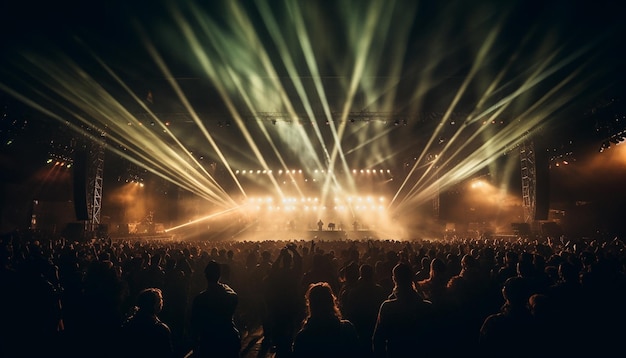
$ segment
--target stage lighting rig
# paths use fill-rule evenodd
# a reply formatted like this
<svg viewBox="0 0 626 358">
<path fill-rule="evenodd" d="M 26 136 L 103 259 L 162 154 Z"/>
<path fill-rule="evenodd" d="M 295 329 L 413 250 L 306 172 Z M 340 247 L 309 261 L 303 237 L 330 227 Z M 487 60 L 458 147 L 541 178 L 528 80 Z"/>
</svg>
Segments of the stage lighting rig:
<svg viewBox="0 0 626 358">
<path fill-rule="evenodd" d="M 621 144 L 626 136 L 626 101 L 619 98 L 613 97 L 604 100 L 590 110 L 585 113 L 586 115 L 593 116 L 595 120 L 595 132 L 601 139 L 601 144 L 598 152 L 603 152 L 611 147 L 612 144 Z"/>
<path fill-rule="evenodd" d="M 75 149 L 75 142 L 72 138 L 67 141 L 59 140 L 50 140 L 49 145 L 48 158 L 46 164 L 63 166 L 70 169 L 73 164 L 74 153 Z"/>
<path fill-rule="evenodd" d="M 258 112 L 245 116 L 252 119 L 270 123 L 275 126 L 279 121 L 282 122 L 296 124 L 309 124 L 314 122 L 318 119 L 323 120 L 324 125 L 330 125 L 331 122 L 336 123 L 338 118 L 344 118 L 344 114 L 337 112 L 331 112 L 329 119 L 325 113 L 315 113 L 311 116 L 307 113 L 272 112 Z M 381 122 L 386 123 L 390 122 L 397 126 L 401 125 L 408 126 L 408 120 L 413 116 L 401 113 L 389 112 L 367 111 L 350 111 L 345 117 L 350 123 L 361 122 Z"/>
<path fill-rule="evenodd" d="M 622 130 L 622 131 L 616 133 L 612 135 L 607 139 L 603 141 L 599 149 L 600 154 L 601 153 L 610 148 L 612 144 L 618 145 L 622 143 L 626 138 L 626 130 Z"/>
<path fill-rule="evenodd" d="M 549 160 L 551 166 L 559 167 L 562 165 L 568 165 L 576 161 L 573 150 L 574 144 L 572 140 L 570 140 L 566 143 L 558 147 L 552 148 L 551 153 Z"/>
</svg>

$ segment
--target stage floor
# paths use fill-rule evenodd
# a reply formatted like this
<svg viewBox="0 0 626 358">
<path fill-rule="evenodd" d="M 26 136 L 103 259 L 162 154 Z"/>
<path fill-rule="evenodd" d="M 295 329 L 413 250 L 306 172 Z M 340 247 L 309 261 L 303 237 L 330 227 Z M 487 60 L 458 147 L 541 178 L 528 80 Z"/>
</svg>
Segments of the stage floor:
<svg viewBox="0 0 626 358">
<path fill-rule="evenodd" d="M 237 240 L 249 240 L 253 241 L 276 240 L 320 240 L 324 241 L 345 240 L 379 239 L 379 236 L 376 232 L 368 230 L 349 231 L 333 230 L 324 230 L 320 231 L 316 230 L 307 230 L 303 231 L 295 230 L 286 230 L 284 231 L 249 231 L 243 232 L 233 238 Z"/>
<path fill-rule="evenodd" d="M 343 231 L 339 230 L 246 230 L 235 233 L 226 231 L 206 230 L 196 230 L 192 232 L 188 231 L 184 232 L 148 234 L 115 234 L 111 235 L 111 239 L 122 240 L 153 240 L 196 241 L 264 241 L 273 240 L 280 241 L 303 240 L 315 240 L 326 241 L 349 240 L 388 239 L 377 232 L 372 230 Z"/>
</svg>

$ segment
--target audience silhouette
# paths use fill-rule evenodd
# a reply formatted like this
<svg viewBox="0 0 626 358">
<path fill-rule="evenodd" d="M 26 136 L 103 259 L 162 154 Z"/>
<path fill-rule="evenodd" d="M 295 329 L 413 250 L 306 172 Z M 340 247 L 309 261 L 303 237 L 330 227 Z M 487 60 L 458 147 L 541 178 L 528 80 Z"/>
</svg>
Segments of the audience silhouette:
<svg viewBox="0 0 626 358">
<path fill-rule="evenodd" d="M 157 288 L 148 288 L 143 290 L 139 293 L 134 311 L 122 325 L 122 333 L 120 338 L 123 343 L 120 350 L 119 355 L 123 357 L 139 357 L 141 356 L 170 358 L 174 357 L 171 339 L 171 332 L 168 326 L 159 319 L 158 315 L 161 311 L 163 307 L 163 298 L 161 290 Z"/>
<path fill-rule="evenodd" d="M 359 357 L 368 357 L 372 356 L 372 339 L 379 309 L 382 302 L 386 300 L 387 296 L 383 287 L 378 284 L 374 281 L 374 271 L 371 265 L 367 264 L 360 265 L 358 280 L 352 289 L 345 295 L 343 307 L 342 311 L 346 319 L 353 323 L 357 331 L 359 339 Z"/>
<path fill-rule="evenodd" d="M 430 342 L 428 335 L 432 322 L 433 317 L 431 303 L 423 299 L 415 289 L 412 279 L 414 275 L 410 266 L 404 263 L 398 263 L 393 269 L 393 280 L 395 285 L 391 296 L 381 304 L 373 335 L 373 350 L 376 357 L 404 357 L 429 356 Z"/>
<path fill-rule="evenodd" d="M 626 245 L 619 239 L 518 237 L 452 238 L 437 240 L 359 240 L 190 241 L 98 238 L 75 242 L 58 235 L 31 231 L 18 231 L 0 235 L 0 288 L 3 293 L 0 357 L 117 357 L 121 356 L 220 357 L 288 357 L 314 351 L 322 355 L 366 357 L 438 356 L 615 357 L 626 356 L 623 340 L 626 335 Z M 326 316 L 316 316 L 316 307 L 326 307 Z M 346 334 L 340 345 L 332 347 L 334 338 Z M 343 327 L 337 335 L 328 334 L 338 327 Z M 258 342 L 260 350 L 251 349 Z"/>
<path fill-rule="evenodd" d="M 238 302 L 238 294 L 226 284 L 220 282 L 221 270 L 220 264 L 212 259 L 205 267 L 204 272 L 207 283 L 207 288 L 194 298 L 191 309 L 190 326 L 193 348 L 191 358 L 208 357 L 239 357 L 239 352 L 241 347 L 240 334 L 234 323 L 233 318 Z"/>
<path fill-rule="evenodd" d="M 328 283 L 320 282 L 311 285 L 307 291 L 305 296 L 308 314 L 301 328 L 295 336 L 293 346 L 293 354 L 294 358 L 338 357 L 358 357 L 358 337 L 356 329 L 350 321 L 343 319 L 337 303 L 337 299 Z"/>
<path fill-rule="evenodd" d="M 502 294 L 505 302 L 500 311 L 500 312 L 490 315 L 486 318 L 480 330 L 480 349 L 484 356 L 504 356 L 526 357 L 531 355 L 530 346 L 534 341 L 533 318 L 529 309 L 528 304 L 530 293 L 528 282 L 525 278 L 519 276 L 515 277 L 511 277 L 506 280 L 502 289 Z"/>
<path fill-rule="evenodd" d="M 282 249 L 265 280 L 265 294 L 268 324 L 270 331 L 268 337 L 275 350 L 276 356 L 281 358 L 290 356 L 292 343 L 298 325 L 304 315 L 304 302 L 301 289 L 302 275 L 302 259 L 294 244 L 289 244 Z"/>
</svg>

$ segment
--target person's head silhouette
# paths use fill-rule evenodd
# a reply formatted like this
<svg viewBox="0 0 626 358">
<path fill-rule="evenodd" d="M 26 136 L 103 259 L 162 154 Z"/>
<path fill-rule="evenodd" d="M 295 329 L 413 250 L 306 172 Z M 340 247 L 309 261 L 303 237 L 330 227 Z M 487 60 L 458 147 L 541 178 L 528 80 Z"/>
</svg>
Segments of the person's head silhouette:
<svg viewBox="0 0 626 358">
<path fill-rule="evenodd" d="M 210 260 L 207 264 L 204 270 L 205 277 L 208 283 L 216 283 L 219 281 L 221 274 L 221 268 L 219 263 L 214 260 Z"/>
<path fill-rule="evenodd" d="M 160 313 L 163 307 L 163 300 L 162 291 L 157 288 L 148 288 L 141 291 L 138 296 L 136 305 L 140 312 L 148 314 L 156 314 Z"/>
<path fill-rule="evenodd" d="M 309 313 L 309 317 L 333 317 L 331 316 L 341 317 L 337 302 L 336 297 L 333 292 L 331 286 L 326 282 L 319 282 L 310 285 L 305 296 Z"/>
</svg>

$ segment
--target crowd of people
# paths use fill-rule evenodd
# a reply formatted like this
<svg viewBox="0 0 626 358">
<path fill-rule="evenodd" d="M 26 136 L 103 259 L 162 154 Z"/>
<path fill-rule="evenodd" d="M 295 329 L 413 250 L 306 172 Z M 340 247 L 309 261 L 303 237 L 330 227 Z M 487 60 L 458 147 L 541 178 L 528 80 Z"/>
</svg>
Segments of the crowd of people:
<svg viewBox="0 0 626 358">
<path fill-rule="evenodd" d="M 0 247 L 3 325 L 0 334 L 0 355 L 4 357 L 135 357 L 142 356 L 175 358 L 224 357 L 243 357 L 243 338 L 253 332 L 262 332 L 258 357 L 391 357 L 478 356 L 519 357 L 626 356 L 623 340 L 626 336 L 626 245 L 620 240 L 591 240 L 559 238 L 450 238 L 438 240 L 348 240 L 326 241 L 301 240 L 281 241 L 183 241 L 97 238 L 80 242 L 36 232 L 12 232 L 1 236 Z"/>
</svg>

